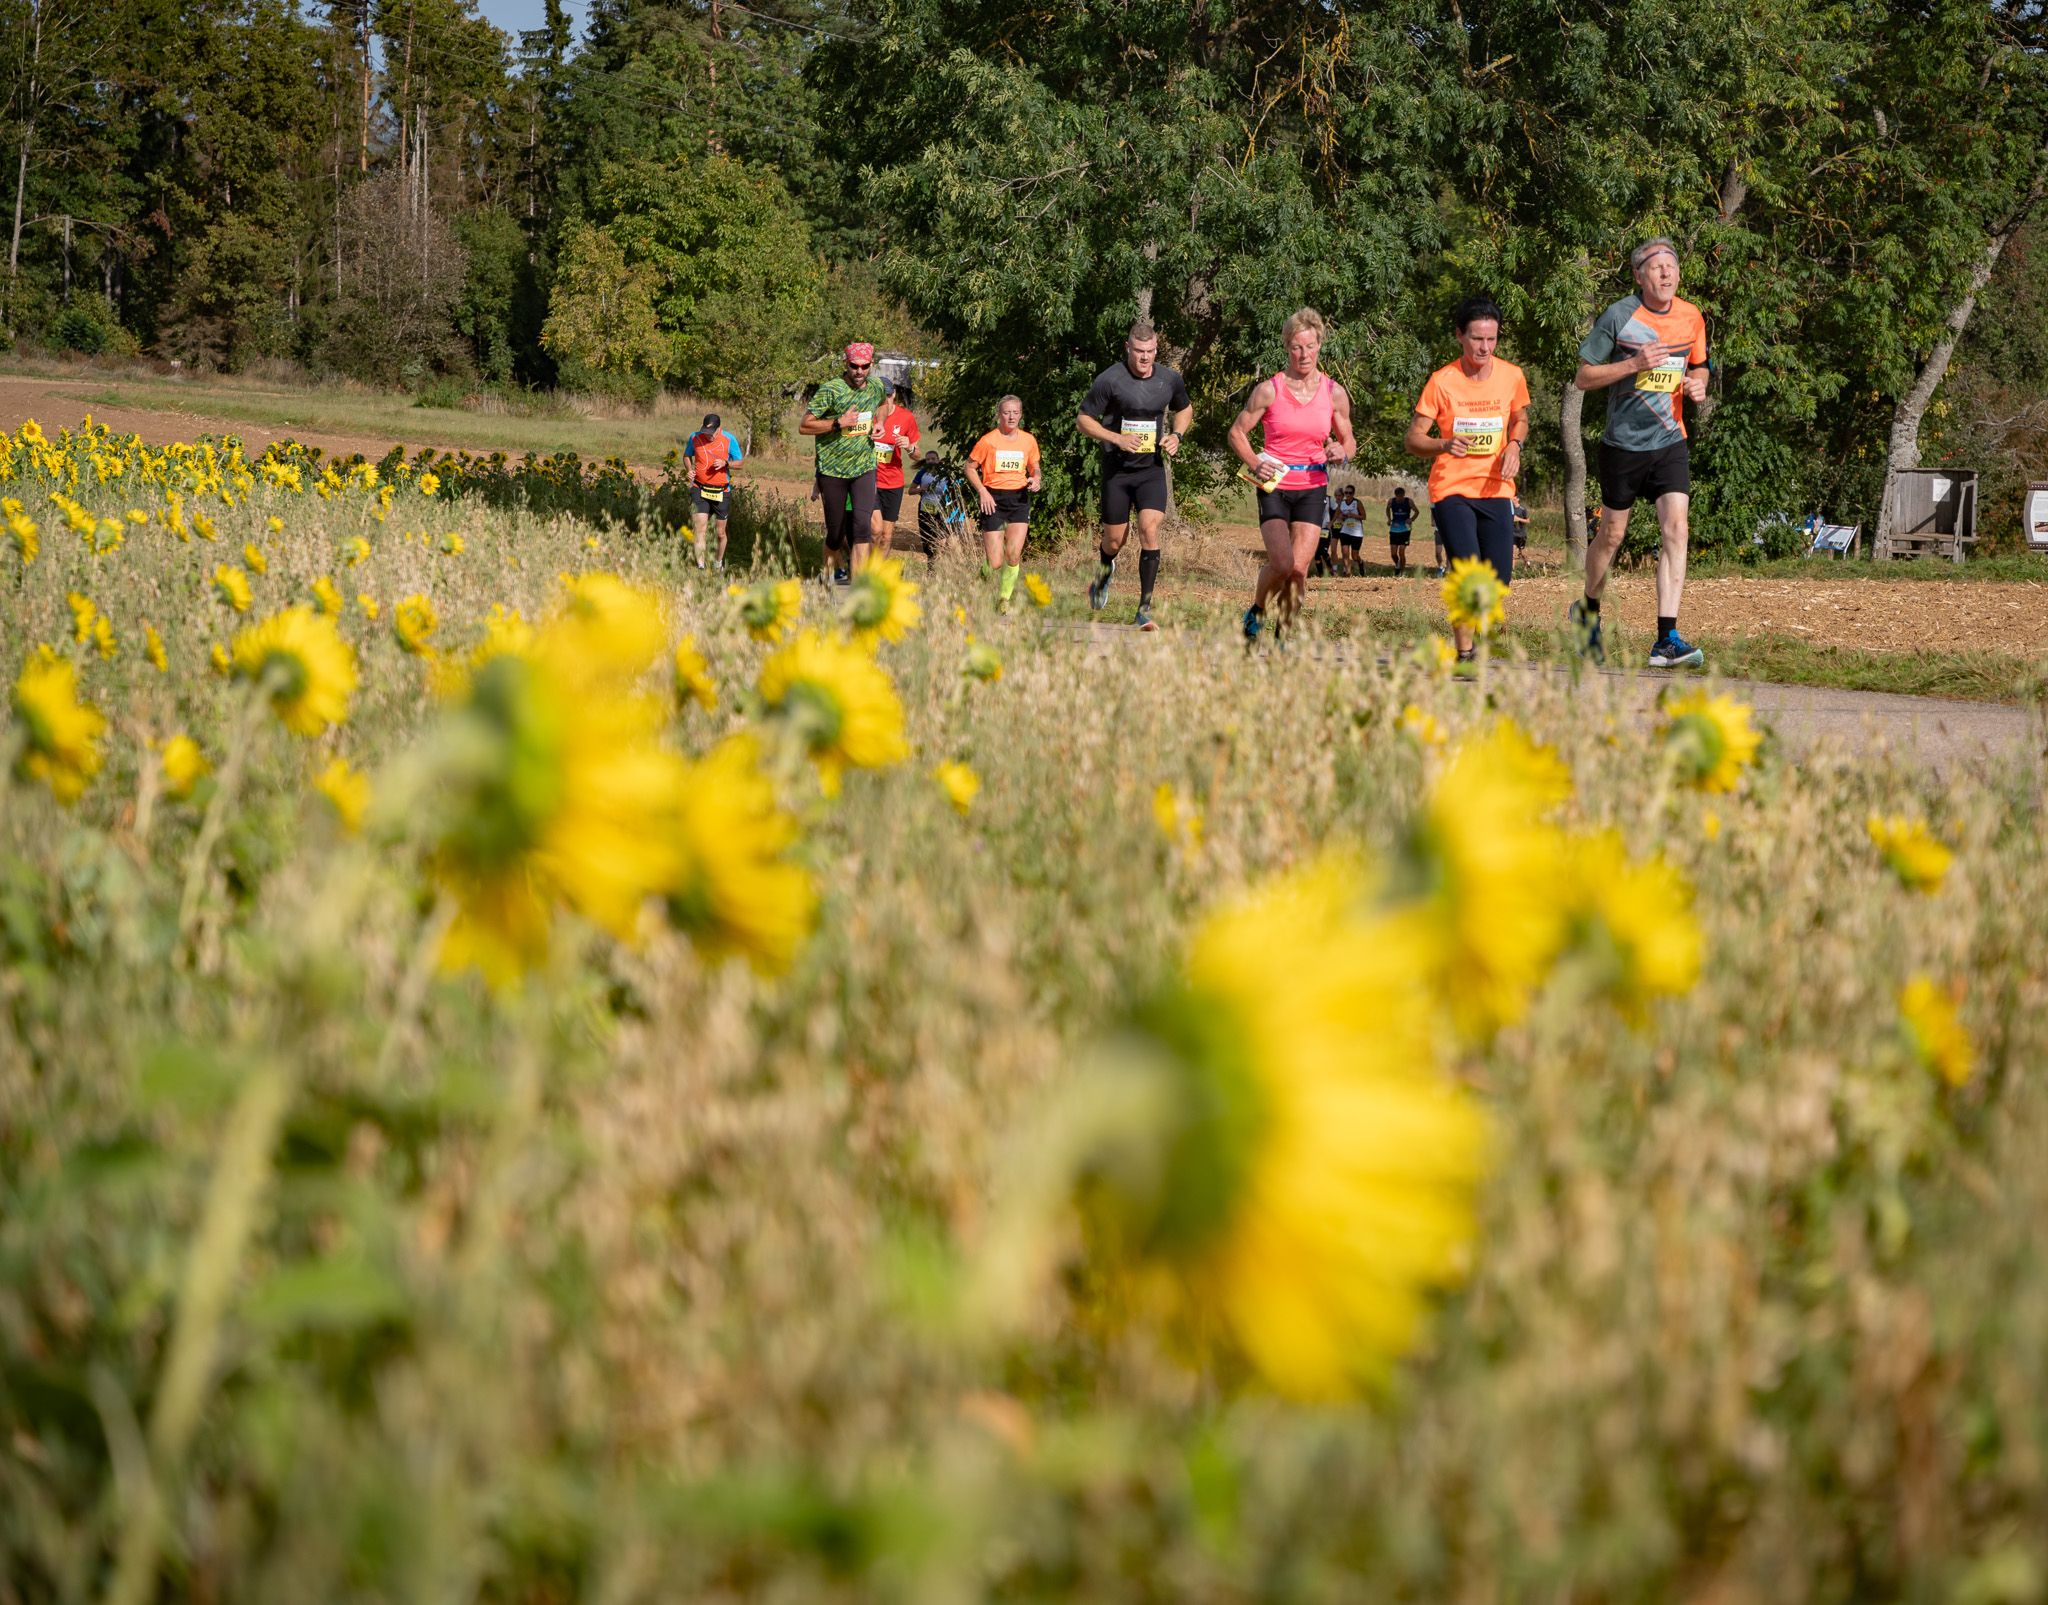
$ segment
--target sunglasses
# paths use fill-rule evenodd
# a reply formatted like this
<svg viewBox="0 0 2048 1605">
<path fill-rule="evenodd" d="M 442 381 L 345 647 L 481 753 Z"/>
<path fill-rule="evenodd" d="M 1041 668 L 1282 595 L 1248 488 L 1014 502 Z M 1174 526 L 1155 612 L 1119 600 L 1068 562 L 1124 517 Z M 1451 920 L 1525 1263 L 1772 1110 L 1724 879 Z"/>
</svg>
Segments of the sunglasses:
<svg viewBox="0 0 2048 1605">
<path fill-rule="evenodd" d="M 850 362 L 846 365 L 850 371 L 854 371 L 863 372 L 868 371 L 872 368 L 872 363 L 854 363 Z"/>
</svg>

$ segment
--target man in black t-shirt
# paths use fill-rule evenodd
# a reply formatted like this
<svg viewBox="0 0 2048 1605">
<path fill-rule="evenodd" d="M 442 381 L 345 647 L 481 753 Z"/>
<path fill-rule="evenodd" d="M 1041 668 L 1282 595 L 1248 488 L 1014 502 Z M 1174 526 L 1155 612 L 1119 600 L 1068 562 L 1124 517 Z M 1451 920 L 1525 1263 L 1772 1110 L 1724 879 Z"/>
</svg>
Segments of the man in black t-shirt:
<svg viewBox="0 0 2048 1605">
<path fill-rule="evenodd" d="M 1158 335 L 1149 322 L 1139 321 L 1128 332 L 1124 361 L 1098 374 L 1076 419 L 1082 433 L 1103 446 L 1099 574 L 1087 592 L 1092 610 L 1105 607 L 1116 557 L 1125 543 L 1135 509 L 1141 547 L 1140 568 L 1141 596 L 1135 621 L 1139 629 L 1152 630 L 1151 604 L 1160 561 L 1160 529 L 1168 501 L 1165 459 L 1176 455 L 1193 418 L 1190 397 L 1178 372 L 1158 364 Z"/>
</svg>

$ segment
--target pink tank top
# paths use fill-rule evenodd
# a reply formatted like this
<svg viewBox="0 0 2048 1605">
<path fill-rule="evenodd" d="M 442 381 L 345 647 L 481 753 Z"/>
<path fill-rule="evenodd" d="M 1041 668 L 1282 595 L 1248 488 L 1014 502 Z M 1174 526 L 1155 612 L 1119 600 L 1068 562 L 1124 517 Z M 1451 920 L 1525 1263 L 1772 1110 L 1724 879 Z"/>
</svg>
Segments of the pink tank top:
<svg viewBox="0 0 2048 1605">
<path fill-rule="evenodd" d="M 1313 399 L 1306 404 L 1296 401 L 1287 386 L 1284 373 L 1273 376 L 1274 399 L 1263 417 L 1263 450 L 1293 466 L 1279 484 L 1284 489 L 1312 488 L 1329 482 L 1322 452 L 1333 431 L 1334 409 L 1333 380 L 1325 373 Z"/>
</svg>

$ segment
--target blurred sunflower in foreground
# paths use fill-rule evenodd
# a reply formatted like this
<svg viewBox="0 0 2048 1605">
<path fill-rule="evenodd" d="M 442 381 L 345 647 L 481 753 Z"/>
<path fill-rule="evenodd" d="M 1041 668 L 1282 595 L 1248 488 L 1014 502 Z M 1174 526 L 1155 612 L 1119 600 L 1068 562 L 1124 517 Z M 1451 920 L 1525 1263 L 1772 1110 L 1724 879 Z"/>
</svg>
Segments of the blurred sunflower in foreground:
<svg viewBox="0 0 2048 1605">
<path fill-rule="evenodd" d="M 1082 1162 L 1084 1214 L 1114 1302 L 1156 1320 L 1197 1357 L 1236 1354 L 1274 1391 L 1304 1400 L 1350 1397 L 1377 1383 L 1418 1340 L 1430 1294 L 1464 1275 L 1475 1225 L 1474 1194 L 1487 1162 L 1488 1128 L 1478 1107 L 1443 1073 L 1434 1054 L 1435 1014 L 1425 990 L 1387 977 L 1384 954 L 1429 945 L 1427 925 L 1409 913 L 1372 913 L 1367 875 L 1356 861 L 1332 855 L 1212 913 L 1192 936 L 1180 977 L 1137 1010 L 1132 1029 L 1109 1053 L 1117 1106 L 1142 1115 L 1121 1120 Z M 1315 952 L 1317 964 L 1274 966 L 1274 953 Z"/>
<path fill-rule="evenodd" d="M 1666 700 L 1660 735 L 1679 782 L 1698 790 L 1717 793 L 1731 792 L 1740 782 L 1743 771 L 1755 763 L 1762 737 L 1751 725 L 1752 708 L 1725 693 L 1711 695 L 1702 687 Z"/>
<path fill-rule="evenodd" d="M 732 592 L 740 598 L 740 616 L 751 637 L 755 640 L 770 643 L 780 642 L 795 627 L 801 611 L 802 587 L 800 580 L 789 578 L 778 581 L 764 581 L 745 589 L 734 587 Z"/>
<path fill-rule="evenodd" d="M 1939 889 L 1953 862 L 1954 853 L 1933 834 L 1925 820 L 1900 815 L 1882 816 L 1874 812 L 1867 817 L 1866 832 L 1875 848 L 1904 887 L 1930 894 Z"/>
<path fill-rule="evenodd" d="M 474 966 L 496 985 L 508 984 L 546 956 L 555 912 L 572 909 L 624 941 L 632 938 L 644 902 L 674 882 L 681 860 L 672 818 L 685 773 L 683 760 L 659 745 L 662 705 L 630 684 L 652 661 L 651 655 L 635 665 L 593 651 L 591 635 L 574 619 L 545 629 L 530 645 L 486 659 L 462 689 L 424 753 L 425 773 L 397 793 L 399 805 L 428 807 L 431 873 L 456 911 L 439 957 L 447 970 Z"/>
<path fill-rule="evenodd" d="M 1505 610 L 1510 588 L 1502 583 L 1491 565 L 1481 558 L 1463 558 L 1453 562 L 1441 585 L 1441 596 L 1451 625 L 1470 629 L 1484 637 L 1505 621 Z"/>
<path fill-rule="evenodd" d="M 872 651 L 883 641 L 898 642 L 922 620 L 922 609 L 915 599 L 920 587 L 904 579 L 902 560 L 881 559 L 870 562 L 854 577 L 840 616 L 853 640 Z"/>
<path fill-rule="evenodd" d="M 31 656 L 14 685 L 12 707 L 21 732 L 14 766 L 19 776 L 43 781 L 58 801 L 68 806 L 78 798 L 102 763 L 99 743 L 107 721 L 94 707 L 76 698 L 76 670 L 69 661 L 40 653 Z"/>
<path fill-rule="evenodd" d="M 339 635 L 334 620 L 301 603 L 238 632 L 230 655 L 235 676 L 256 683 L 283 724 L 297 735 L 310 737 L 347 719 L 347 706 L 358 680 L 354 650 Z"/>
<path fill-rule="evenodd" d="M 887 672 L 860 647 L 806 630 L 762 664 L 757 688 L 766 712 L 781 725 L 816 766 L 825 795 L 836 796 L 847 768 L 881 768 L 901 762 L 908 756 L 902 706 Z"/>
<path fill-rule="evenodd" d="M 677 834 L 682 858 L 665 899 L 671 921 L 711 955 L 740 954 L 762 971 L 785 970 L 816 919 L 816 895 L 809 872 L 787 856 L 798 835 L 795 819 L 777 803 L 772 783 L 762 771 L 759 744 L 750 731 L 729 736 L 702 759 L 688 766 L 678 801 Z"/>
</svg>

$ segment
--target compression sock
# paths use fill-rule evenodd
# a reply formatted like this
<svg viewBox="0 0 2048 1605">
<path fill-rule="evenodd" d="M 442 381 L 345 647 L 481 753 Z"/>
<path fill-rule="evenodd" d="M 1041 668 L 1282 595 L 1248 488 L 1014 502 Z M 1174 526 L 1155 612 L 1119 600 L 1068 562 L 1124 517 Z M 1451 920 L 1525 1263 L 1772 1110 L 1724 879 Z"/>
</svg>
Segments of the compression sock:
<svg viewBox="0 0 2048 1605">
<path fill-rule="evenodd" d="M 1107 577 L 1112 573 L 1115 561 L 1115 555 L 1104 551 L 1098 548 L 1098 558 L 1100 567 L 1098 578 Z"/>
<path fill-rule="evenodd" d="M 1021 565 L 1013 564 L 1001 568 L 998 593 L 1000 599 L 1007 601 L 1013 596 L 1014 590 L 1021 574 Z"/>
<path fill-rule="evenodd" d="M 1676 616 L 1657 616 L 1657 639 L 1662 640 L 1676 634 Z"/>
<path fill-rule="evenodd" d="M 1141 589 L 1141 602 L 1148 605 L 1151 601 L 1161 561 L 1161 552 L 1155 548 L 1141 551 L 1139 570 Z"/>
<path fill-rule="evenodd" d="M 1589 615 L 1596 616 L 1600 613 L 1601 603 L 1599 598 L 1586 596 L 1583 601 L 1583 609 Z"/>
</svg>

